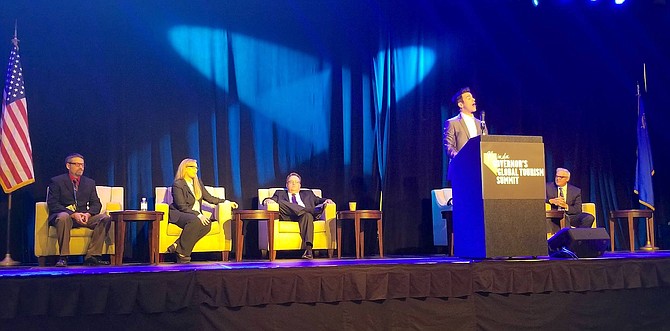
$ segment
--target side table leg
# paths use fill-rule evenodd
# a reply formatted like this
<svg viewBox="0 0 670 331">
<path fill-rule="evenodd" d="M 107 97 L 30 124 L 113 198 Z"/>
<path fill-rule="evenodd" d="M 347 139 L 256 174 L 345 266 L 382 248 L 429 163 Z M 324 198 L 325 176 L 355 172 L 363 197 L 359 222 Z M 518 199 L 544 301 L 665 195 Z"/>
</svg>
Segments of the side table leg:
<svg viewBox="0 0 670 331">
<path fill-rule="evenodd" d="M 649 226 L 649 230 L 651 245 L 652 249 L 657 249 L 655 245 L 655 228 L 653 214 L 652 215 L 648 220 Z"/>
<path fill-rule="evenodd" d="M 269 249 L 268 248 L 269 257 L 270 261 L 274 261 L 276 257 L 274 246 L 274 222 L 276 217 L 275 217 L 274 213 L 270 215 L 270 218 L 272 219 L 268 219 L 267 227 L 268 231 L 268 235 Z"/>
<path fill-rule="evenodd" d="M 355 246 L 356 257 L 357 259 L 363 257 L 361 256 L 361 252 L 360 245 L 361 247 L 360 238 L 360 219 L 358 215 L 354 215 L 355 239 L 356 248 Z"/>
<path fill-rule="evenodd" d="M 242 256 L 244 237 L 242 233 L 242 229 L 243 225 L 242 224 L 241 215 L 237 214 L 239 215 L 235 215 L 236 240 L 236 261 L 239 262 L 242 260 Z"/>
<path fill-rule="evenodd" d="M 153 238 L 153 242 L 150 247 L 150 252 L 152 259 L 151 264 L 158 264 L 160 258 L 160 254 L 158 245 L 159 241 L 160 223 L 162 219 L 162 215 L 157 215 L 155 220 L 151 223 L 151 237 Z"/>
<path fill-rule="evenodd" d="M 115 243 L 116 247 L 115 254 L 115 265 L 119 266 L 122 265 L 123 256 L 124 252 L 125 240 L 125 222 L 122 216 L 118 219 L 117 226 L 117 230 Z"/>
<path fill-rule="evenodd" d="M 383 241 L 382 219 L 381 216 L 380 217 L 377 221 L 378 243 L 379 241 L 379 253 L 381 258 L 385 257 L 384 256 Z"/>
<path fill-rule="evenodd" d="M 342 224 L 341 220 L 337 219 L 336 218 L 336 223 L 337 233 L 336 231 L 337 239 L 337 258 L 340 259 L 341 259 L 341 252 L 342 248 L 341 244 L 342 232 Z"/>
<path fill-rule="evenodd" d="M 634 228 L 633 224 L 634 220 L 632 216 L 632 215 L 629 214 L 628 219 L 629 240 L 630 248 L 630 252 L 634 252 L 635 251 L 635 247 L 634 245 L 635 243 Z"/>
<path fill-rule="evenodd" d="M 610 241 L 611 248 L 611 252 L 614 252 L 615 239 L 614 238 L 614 219 L 610 217 L 609 222 Z"/>
</svg>

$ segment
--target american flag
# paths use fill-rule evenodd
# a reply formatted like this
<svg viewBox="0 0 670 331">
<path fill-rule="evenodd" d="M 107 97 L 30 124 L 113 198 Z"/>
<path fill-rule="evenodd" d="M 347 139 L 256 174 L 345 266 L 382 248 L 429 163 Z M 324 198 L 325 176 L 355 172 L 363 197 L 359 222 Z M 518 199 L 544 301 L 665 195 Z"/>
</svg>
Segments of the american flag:
<svg viewBox="0 0 670 331">
<path fill-rule="evenodd" d="M 10 55 L 2 103 L 2 116 L 0 124 L 0 183 L 5 193 L 9 193 L 34 182 L 34 175 L 31 144 L 28 127 L 27 105 L 25 95 L 24 82 L 18 49 L 18 41 L 15 36 Z"/>
</svg>

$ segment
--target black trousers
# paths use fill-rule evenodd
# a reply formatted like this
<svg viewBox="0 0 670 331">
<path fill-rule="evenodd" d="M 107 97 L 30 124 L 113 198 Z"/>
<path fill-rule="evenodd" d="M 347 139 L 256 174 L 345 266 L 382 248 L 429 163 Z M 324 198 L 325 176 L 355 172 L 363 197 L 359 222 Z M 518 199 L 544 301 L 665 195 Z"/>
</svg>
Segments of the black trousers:
<svg viewBox="0 0 670 331">
<path fill-rule="evenodd" d="M 211 223 L 207 225 L 203 225 L 200 219 L 196 215 L 175 210 L 170 211 L 171 215 L 176 215 L 179 217 L 171 217 L 170 222 L 182 228 L 182 232 L 179 238 L 175 242 L 177 245 L 176 252 L 186 256 L 190 256 L 195 244 L 211 230 Z"/>
<path fill-rule="evenodd" d="M 70 230 L 73 228 L 86 227 L 93 230 L 92 238 L 87 248 L 86 258 L 93 256 L 97 256 L 101 255 L 104 241 L 107 236 L 111 223 L 111 218 L 106 214 L 99 214 L 91 216 L 86 225 L 81 225 L 73 220 L 68 212 L 60 212 L 50 225 L 55 226 L 57 233 L 57 238 L 60 249 L 60 255 L 63 256 L 69 255 Z"/>
<path fill-rule="evenodd" d="M 279 201 L 279 205 L 280 219 L 283 220 L 297 221 L 299 224 L 301 236 L 303 240 L 303 248 L 311 247 L 312 245 L 314 234 L 314 219 L 318 217 L 320 213 L 315 212 L 313 209 L 300 206 L 300 205 L 284 201 Z"/>
<path fill-rule="evenodd" d="M 590 228 L 595 220 L 594 216 L 588 213 L 582 212 L 575 215 L 567 215 L 569 223 L 572 227 L 579 228 Z M 555 220 L 547 220 L 548 227 L 547 231 L 553 233 L 557 232 L 560 228 L 559 220 L 553 219 Z"/>
</svg>

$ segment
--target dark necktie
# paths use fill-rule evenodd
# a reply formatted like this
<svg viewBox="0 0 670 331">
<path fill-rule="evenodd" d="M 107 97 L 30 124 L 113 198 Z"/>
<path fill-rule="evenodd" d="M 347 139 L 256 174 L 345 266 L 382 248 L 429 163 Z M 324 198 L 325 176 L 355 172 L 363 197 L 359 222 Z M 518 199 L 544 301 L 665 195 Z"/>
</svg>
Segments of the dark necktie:
<svg viewBox="0 0 670 331">
<path fill-rule="evenodd" d="M 298 204 L 296 197 L 296 194 L 292 194 L 291 202 L 295 204 Z"/>
<path fill-rule="evenodd" d="M 73 185 L 74 194 L 75 204 L 77 200 L 78 183 L 79 185 L 78 181 L 73 179 L 72 181 Z"/>
<path fill-rule="evenodd" d="M 561 187 L 559 187 L 559 197 L 564 197 L 563 188 Z"/>
</svg>

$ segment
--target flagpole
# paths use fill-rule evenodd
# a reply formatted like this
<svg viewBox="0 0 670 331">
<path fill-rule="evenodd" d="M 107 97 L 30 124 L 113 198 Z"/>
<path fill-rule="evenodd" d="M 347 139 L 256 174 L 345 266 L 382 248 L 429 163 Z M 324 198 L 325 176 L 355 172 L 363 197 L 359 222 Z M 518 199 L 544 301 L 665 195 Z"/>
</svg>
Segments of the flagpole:
<svg viewBox="0 0 670 331">
<path fill-rule="evenodd" d="M 0 262 L 0 266 L 14 266 L 20 264 L 20 262 L 13 260 L 10 253 L 11 225 L 10 227 L 11 221 L 12 197 L 11 190 L 8 196 L 8 202 L 7 225 L 6 248 L 6 254 L 4 259 Z M 12 40 L 12 44 L 18 49 L 17 26 L 17 21 L 15 21 L 15 29 L 14 36 Z M 4 107 L 4 99 L 3 102 L 3 111 L 5 110 Z M 4 118 L 4 112 L 3 115 Z"/>
<path fill-rule="evenodd" d="M 641 250 L 652 251 L 660 249 L 651 245 L 652 223 L 647 220 L 645 224 L 646 228 L 646 244 L 642 247 L 640 247 Z M 647 92 L 647 86 L 646 67 L 646 63 L 643 63 L 643 81 L 644 91 Z M 640 98 L 641 96 L 639 84 L 638 82 L 637 89 L 638 113 L 639 117 L 640 105 Z M 652 212 L 653 214 L 653 209 Z"/>
<path fill-rule="evenodd" d="M 20 263 L 12 259 L 10 252 L 10 237 L 11 239 L 10 230 L 11 217 L 12 199 L 12 193 L 9 193 L 8 198 L 8 204 L 7 225 L 6 248 L 6 254 L 4 259 L 0 262 L 0 266 L 14 266 L 20 264 Z"/>
</svg>

